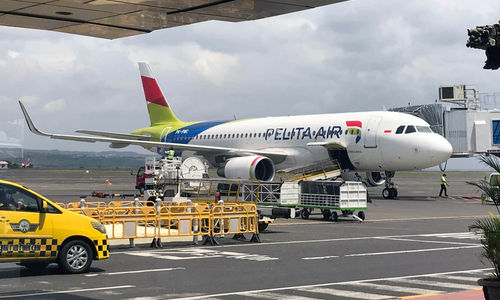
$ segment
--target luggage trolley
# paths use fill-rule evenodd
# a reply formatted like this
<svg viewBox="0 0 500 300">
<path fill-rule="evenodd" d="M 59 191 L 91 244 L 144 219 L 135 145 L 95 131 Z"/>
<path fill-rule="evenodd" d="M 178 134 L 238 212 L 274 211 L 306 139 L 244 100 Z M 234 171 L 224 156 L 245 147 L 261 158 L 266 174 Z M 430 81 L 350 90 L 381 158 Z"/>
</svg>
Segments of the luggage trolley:
<svg viewBox="0 0 500 300">
<path fill-rule="evenodd" d="M 273 215 L 281 214 L 281 211 L 286 210 L 284 214 L 292 218 L 290 210 L 297 213 L 304 219 L 308 219 L 314 209 L 320 209 L 325 220 L 338 221 L 339 215 L 338 210 L 343 217 L 351 217 L 360 221 L 365 219 L 365 211 L 367 208 L 367 191 L 365 185 L 360 182 L 347 181 L 343 182 L 335 181 L 304 181 L 280 182 L 265 183 L 261 182 L 246 182 L 242 184 L 242 195 L 243 201 L 252 202 L 257 202 L 260 211 L 265 211 L 267 206 Z M 357 215 L 354 214 L 358 211 Z"/>
<path fill-rule="evenodd" d="M 339 215 L 336 211 L 340 211 L 341 215 L 345 217 L 351 217 L 362 222 L 366 216 L 364 211 L 367 209 L 367 193 L 365 185 L 360 182 L 347 181 L 343 182 L 333 181 L 302 181 L 298 182 L 283 183 L 281 197 L 283 201 L 287 202 L 287 200 L 292 201 L 292 199 L 286 199 L 290 196 L 294 197 L 292 192 L 286 193 L 287 189 L 298 191 L 298 203 L 297 207 L 301 208 L 300 215 L 303 219 L 308 219 L 314 209 L 320 209 L 324 219 L 327 220 L 338 221 Z M 358 211 L 357 215 L 354 214 Z"/>
</svg>

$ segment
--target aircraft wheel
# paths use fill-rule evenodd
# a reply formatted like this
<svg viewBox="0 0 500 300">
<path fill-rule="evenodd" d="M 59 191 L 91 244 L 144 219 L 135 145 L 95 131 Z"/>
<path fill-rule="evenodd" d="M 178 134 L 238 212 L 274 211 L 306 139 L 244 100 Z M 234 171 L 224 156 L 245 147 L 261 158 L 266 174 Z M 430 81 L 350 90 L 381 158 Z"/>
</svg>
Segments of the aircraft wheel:
<svg viewBox="0 0 500 300">
<path fill-rule="evenodd" d="M 364 211 L 359 211 L 358 213 L 358 217 L 363 220 L 365 220 L 365 215 Z"/>
<path fill-rule="evenodd" d="M 394 188 L 390 188 L 391 199 L 392 198 L 396 198 L 398 194 L 398 191 Z"/>
<path fill-rule="evenodd" d="M 309 218 L 310 214 L 311 213 L 307 210 L 309 209 L 304 208 L 306 209 L 301 210 L 300 214 L 301 214 L 302 219 L 306 219 L 305 220 Z"/>
<path fill-rule="evenodd" d="M 389 188 L 384 188 L 382 192 L 382 195 L 384 199 L 391 199 L 391 194 L 392 194 Z"/>
<path fill-rule="evenodd" d="M 331 219 L 333 222 L 337 222 L 338 220 L 338 215 L 336 211 L 332 211 L 331 215 Z"/>
</svg>

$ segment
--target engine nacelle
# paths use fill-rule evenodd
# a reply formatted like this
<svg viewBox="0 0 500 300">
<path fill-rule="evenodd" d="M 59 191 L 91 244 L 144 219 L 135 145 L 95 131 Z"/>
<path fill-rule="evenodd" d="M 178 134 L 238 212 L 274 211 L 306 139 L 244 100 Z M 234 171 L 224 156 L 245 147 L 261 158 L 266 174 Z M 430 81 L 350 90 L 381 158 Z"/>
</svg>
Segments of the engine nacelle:
<svg viewBox="0 0 500 300">
<path fill-rule="evenodd" d="M 342 178 L 347 181 L 358 181 L 360 180 L 366 183 L 367 185 L 372 186 L 379 186 L 385 184 L 385 176 L 383 172 L 375 172 L 357 173 L 360 178 L 356 178 L 356 172 L 346 172 L 342 174 Z"/>
<path fill-rule="evenodd" d="M 366 172 L 365 182 L 369 185 L 372 186 L 379 186 L 385 184 L 385 174 L 382 172 Z"/>
<path fill-rule="evenodd" d="M 275 173 L 275 169 L 274 164 L 271 159 L 263 156 L 258 156 L 256 155 L 254 156 L 235 157 L 226 161 L 225 166 L 218 169 L 217 172 L 218 176 L 227 178 L 236 179 L 245 179 L 267 181 L 271 181 L 274 177 Z"/>
</svg>

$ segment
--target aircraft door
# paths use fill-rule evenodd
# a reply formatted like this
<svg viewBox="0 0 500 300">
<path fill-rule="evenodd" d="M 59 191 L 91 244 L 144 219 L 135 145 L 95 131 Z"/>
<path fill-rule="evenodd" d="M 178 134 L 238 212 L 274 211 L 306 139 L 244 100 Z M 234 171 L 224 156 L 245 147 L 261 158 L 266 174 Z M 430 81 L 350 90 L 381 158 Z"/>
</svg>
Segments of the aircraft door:
<svg viewBox="0 0 500 300">
<path fill-rule="evenodd" d="M 53 237 L 53 230 L 52 219 L 47 213 L 41 212 L 42 204 L 42 199 L 31 193 L 23 189 L 13 186 L 5 184 L 0 184 L 0 247 L 0 258 L 19 257 L 47 257 L 55 256 L 57 245 L 52 245 Z"/>
<path fill-rule="evenodd" d="M 375 117 L 370 119 L 367 123 L 366 129 L 364 132 L 365 137 L 364 138 L 364 147 L 367 148 L 376 148 L 377 146 L 377 133 L 380 121 L 381 121 L 381 117 Z"/>
</svg>

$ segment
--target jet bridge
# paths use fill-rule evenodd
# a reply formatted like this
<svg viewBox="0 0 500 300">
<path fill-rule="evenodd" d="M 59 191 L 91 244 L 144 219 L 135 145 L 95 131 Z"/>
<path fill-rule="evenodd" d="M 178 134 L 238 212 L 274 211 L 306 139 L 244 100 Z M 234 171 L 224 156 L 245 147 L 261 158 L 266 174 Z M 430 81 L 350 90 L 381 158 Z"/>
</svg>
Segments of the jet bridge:
<svg viewBox="0 0 500 300">
<path fill-rule="evenodd" d="M 500 100 L 500 94 L 480 94 L 475 88 L 462 85 L 456 85 L 454 86 L 441 86 L 439 89 L 439 97 L 440 101 L 432 104 L 401 107 L 391 109 L 389 110 L 412 114 L 425 120 L 430 124 L 433 131 L 442 135 L 449 141 L 453 148 L 453 152 L 452 157 L 470 157 L 476 154 L 490 154 L 500 155 L 500 110 L 497 105 Z"/>
</svg>

